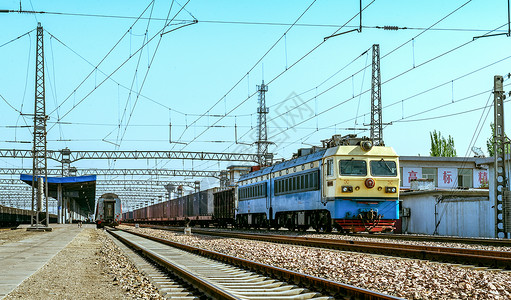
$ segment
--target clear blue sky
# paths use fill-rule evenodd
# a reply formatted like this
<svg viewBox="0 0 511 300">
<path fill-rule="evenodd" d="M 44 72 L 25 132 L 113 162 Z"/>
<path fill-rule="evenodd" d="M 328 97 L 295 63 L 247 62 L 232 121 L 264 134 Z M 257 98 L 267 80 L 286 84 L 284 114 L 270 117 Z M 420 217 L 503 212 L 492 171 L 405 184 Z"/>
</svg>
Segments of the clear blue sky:
<svg viewBox="0 0 511 300">
<path fill-rule="evenodd" d="M 171 17 L 185 4 L 185 8 L 165 31 L 178 27 L 183 20 L 198 19 L 197 23 L 161 36 L 156 35 L 165 22 L 146 18 L 166 19 L 171 1 L 155 1 L 154 7 L 147 1 L 21 1 L 22 9 L 51 12 L 126 16 L 137 17 L 149 5 L 148 9 L 95 72 L 93 65 L 97 65 L 134 23 L 135 19 L 51 14 L 0 13 L 0 45 L 34 29 L 40 21 L 45 30 L 46 88 L 47 113 L 51 113 L 49 122 L 48 149 L 95 150 L 166 150 L 256 152 L 255 147 L 235 144 L 235 124 L 239 143 L 255 142 L 257 95 L 250 98 L 263 78 L 270 83 L 267 95 L 269 136 L 277 144 L 270 149 L 279 157 L 289 158 L 296 150 L 338 134 L 354 133 L 351 128 L 364 128 L 370 120 L 370 93 L 359 94 L 371 88 L 371 55 L 360 55 L 376 43 L 380 44 L 381 54 L 383 121 L 392 124 L 385 127 L 383 140 L 401 155 L 428 155 L 430 146 L 429 133 L 434 130 L 453 137 L 459 156 L 472 155 L 469 148 L 474 145 L 485 150 L 493 113 L 481 110 L 492 97 L 493 75 L 511 73 L 511 39 L 503 35 L 471 41 L 473 37 L 507 24 L 507 1 L 473 0 L 426 32 L 418 28 L 428 28 L 467 1 L 416 1 L 364 0 L 363 25 L 370 27 L 387 25 L 411 28 L 406 30 L 388 31 L 372 28 L 335 37 L 322 44 L 323 38 L 330 35 L 358 13 L 358 1 L 316 1 L 297 23 L 333 26 L 293 26 L 259 64 L 255 64 L 291 26 L 283 25 L 218 23 L 208 21 L 227 21 L 292 24 L 313 1 L 213 1 L 195 0 L 174 2 Z M 0 48 L 0 94 L 15 110 L 0 99 L 0 148 L 30 149 L 32 137 L 30 129 L 7 126 L 33 124 L 30 117 L 21 117 L 17 110 L 29 114 L 33 112 L 34 86 L 35 32 Z M 115 162 L 115 167 L 145 168 L 150 167 L 210 169 L 223 169 L 230 163 L 168 161 Z M 104 83 L 99 84 L 142 45 L 146 28 L 148 37 L 157 36 Z M 31 167 L 31 161 L 0 159 L 0 167 Z M 76 167 L 107 167 L 106 162 L 82 161 Z M 20 1 L 3 1 L 1 9 L 19 9 Z M 470 143 L 478 127 L 479 118 L 484 118 L 483 128 L 475 142 Z M 462 78 L 457 78 L 500 60 L 502 61 Z M 172 141 L 188 144 L 169 143 L 169 123 L 172 123 Z M 463 46 L 437 59 L 429 60 L 461 45 Z M 317 49 L 295 65 L 300 58 L 318 45 Z M 357 16 L 347 25 L 358 26 Z M 396 51 L 390 52 L 418 35 L 413 42 L 408 42 Z M 146 78 L 138 101 L 136 94 Z M 147 68 L 154 54 L 154 60 L 146 77 Z M 92 75 L 77 89 L 79 85 L 92 70 Z M 49 167 L 58 167 L 58 163 L 49 161 Z M 354 131 L 364 136 L 370 132 Z M 135 91 L 129 97 L 128 87 Z M 444 83 L 441 87 L 421 93 Z"/>
</svg>

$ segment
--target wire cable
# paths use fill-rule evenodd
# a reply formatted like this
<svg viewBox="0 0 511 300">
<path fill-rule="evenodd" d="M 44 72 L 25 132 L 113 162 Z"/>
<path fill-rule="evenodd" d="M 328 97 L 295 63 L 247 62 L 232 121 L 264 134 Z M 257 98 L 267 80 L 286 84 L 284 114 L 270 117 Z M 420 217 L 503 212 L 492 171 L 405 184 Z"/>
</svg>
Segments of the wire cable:
<svg viewBox="0 0 511 300">
<path fill-rule="evenodd" d="M 96 86 L 85 96 L 80 100 L 60 118 L 60 120 L 66 117 L 72 111 L 91 95 L 94 91 L 104 84 L 107 80 L 123 67 L 129 60 L 139 52 L 146 46 L 153 41 L 153 39 L 160 35 L 163 31 L 163 29 L 161 29 L 147 41 L 144 45 L 139 48 L 133 53 L 113 71 L 103 80 Z M 49 132 L 53 127 L 53 126 L 48 130 Z M 162 28 L 164 28 L 169 25 L 167 23 L 167 25 Z"/>
<path fill-rule="evenodd" d="M 154 2 L 154 0 L 149 3 L 149 4 L 143 11 L 138 18 L 134 21 L 130 27 L 121 37 L 101 60 L 98 64 L 96 64 L 94 68 L 82 81 L 64 100 L 63 102 L 52 111 L 51 111 L 49 115 L 53 114 L 56 110 L 64 104 L 85 82 L 97 69 L 106 59 L 120 43 L 126 36 L 137 22 L 138 22 L 140 18 Z M 47 31 L 45 30 L 48 34 L 53 37 L 60 42 L 60 40 Z"/>
<path fill-rule="evenodd" d="M 309 55 L 319 48 L 323 44 L 328 40 L 324 40 L 314 47 L 308 52 L 296 61 L 286 69 L 277 75 L 265 85 L 269 85 L 295 66 Z M 256 94 L 258 92 L 254 92 L 254 93 L 241 102 L 233 108 L 227 113 L 225 114 L 227 115 L 231 113 L 249 100 L 252 96 Z M 377 0 L 373 0 L 363 8 L 361 12 L 359 12 L 345 23 L 343 26 L 347 25 L 350 22 L 354 19 L 363 11 L 368 8 L 371 4 L 375 2 Z M 197 138 L 204 134 L 208 129 L 205 129 L 207 130 L 202 131 L 199 135 L 194 138 Z M 343 27 L 337 29 L 334 33 L 330 34 L 333 35 L 339 32 Z M 220 120 L 217 120 L 214 125 L 216 124 L 223 118 L 220 118 Z M 182 148 L 185 149 L 186 145 Z M 194 140 L 193 138 L 192 141 Z"/>
<path fill-rule="evenodd" d="M 204 115 L 209 113 L 215 106 L 223 100 L 226 99 L 227 95 L 233 91 L 248 75 L 266 56 L 270 52 L 286 35 L 293 27 L 305 14 L 312 6 L 317 0 L 313 0 L 309 6 L 305 10 L 295 21 L 292 25 L 290 25 L 287 29 L 277 40 L 257 61 L 248 71 L 245 75 L 244 75 L 225 93 L 223 97 L 218 100 L 204 113 Z M 192 126 L 199 120 L 204 116 L 200 116 L 189 125 Z M 186 128 L 181 134 L 177 140 L 180 141 L 186 131 Z M 199 134 L 200 137 L 206 130 Z M 182 148 L 183 150 L 186 146 Z M 173 149 L 175 145 L 174 143 Z"/>
<path fill-rule="evenodd" d="M 143 87 L 146 81 L 147 77 L 149 73 L 150 67 L 154 61 L 156 54 L 161 42 L 163 35 L 164 34 L 161 34 L 156 47 L 152 56 L 146 72 L 141 86 L 139 92 L 137 93 L 137 97 L 131 112 L 123 134 L 121 138 L 121 143 L 124 136 L 131 120 L 132 115 L 137 103 L 139 99 L 139 94 Z M 171 23 L 177 16 L 182 10 L 186 10 L 185 6 L 191 1 L 189 0 L 182 6 L 180 4 L 181 8 L 174 16 L 170 21 Z M 167 18 L 171 15 L 172 4 L 169 10 Z M 163 29 L 162 27 L 162 32 L 164 31 L 165 25 Z"/>
</svg>

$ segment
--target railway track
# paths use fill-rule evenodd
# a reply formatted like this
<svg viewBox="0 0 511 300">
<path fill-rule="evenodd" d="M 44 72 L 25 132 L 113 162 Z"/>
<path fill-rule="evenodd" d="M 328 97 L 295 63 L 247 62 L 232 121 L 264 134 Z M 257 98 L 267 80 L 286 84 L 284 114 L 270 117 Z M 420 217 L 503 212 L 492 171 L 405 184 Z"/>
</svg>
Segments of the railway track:
<svg viewBox="0 0 511 300">
<path fill-rule="evenodd" d="M 109 233 L 127 245 L 180 278 L 179 281 L 187 283 L 178 286 L 171 284 L 181 297 L 188 299 L 205 297 L 215 299 L 372 299 L 402 299 L 399 298 L 303 274 L 207 250 L 189 246 L 142 234 L 121 230 L 115 230 L 108 229 Z"/>
<path fill-rule="evenodd" d="M 511 247 L 511 240 L 505 239 L 496 239 L 474 238 L 451 237 L 447 236 L 432 236 L 418 235 L 396 234 L 375 234 L 359 233 L 355 233 L 350 236 L 359 237 L 374 238 L 394 240 L 418 241 L 425 242 L 442 242 L 449 243 L 470 244 L 490 246 L 503 247 Z"/>
<path fill-rule="evenodd" d="M 426 260 L 466 265 L 472 265 L 478 267 L 497 268 L 502 269 L 511 270 L 511 252 L 473 249 L 455 248 L 433 246 L 400 244 L 396 243 L 386 243 L 345 240 L 327 239 L 306 237 L 266 234 L 244 233 L 203 230 L 194 228 L 193 232 L 197 234 L 236 238 L 255 240 L 277 243 L 281 243 L 346 251 L 366 253 Z M 174 231 L 182 231 L 182 229 L 164 227 L 160 226 L 150 226 L 144 225 L 144 227 Z"/>
</svg>

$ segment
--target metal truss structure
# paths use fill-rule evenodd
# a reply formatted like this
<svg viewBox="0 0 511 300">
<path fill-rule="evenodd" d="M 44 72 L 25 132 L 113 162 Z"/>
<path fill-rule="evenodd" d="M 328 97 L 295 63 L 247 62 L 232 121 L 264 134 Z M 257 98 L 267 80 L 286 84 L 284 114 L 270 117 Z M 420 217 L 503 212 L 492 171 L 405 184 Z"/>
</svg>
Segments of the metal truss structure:
<svg viewBox="0 0 511 300">
<path fill-rule="evenodd" d="M 98 195 L 106 192 L 110 192 L 118 194 L 120 192 L 134 192 L 153 193 L 164 194 L 167 192 L 163 186 L 161 187 L 155 187 L 133 186 L 98 186 L 100 185 L 96 186 L 96 190 Z"/>
<path fill-rule="evenodd" d="M 258 116 L 258 140 L 256 141 L 257 147 L 257 152 L 258 158 L 257 163 L 261 166 L 271 165 L 273 156 L 268 152 L 268 146 L 272 143 L 267 140 L 267 126 L 266 117 L 269 112 L 269 108 L 266 107 L 265 94 L 268 90 L 268 86 L 264 84 L 264 79 L 261 85 L 256 85 L 259 93 L 258 101 L 259 106 L 257 110 Z"/>
<path fill-rule="evenodd" d="M 32 182 L 32 208 L 31 227 L 48 227 L 49 222 L 48 213 L 48 201 L 47 197 L 48 193 L 47 170 L 47 153 L 46 124 L 47 118 L 45 110 L 45 88 L 44 65 L 44 55 L 43 28 L 39 22 L 37 27 L 36 48 L 35 84 L 34 120 L 33 135 L 33 149 L 29 153 L 33 161 L 33 169 L 31 174 L 34 174 Z M 39 212 L 43 212 L 43 202 L 46 209 L 46 213 L 45 222 L 39 219 Z M 41 181 L 43 177 L 45 182 Z"/>
<path fill-rule="evenodd" d="M 167 185 L 182 186 L 186 186 L 191 188 L 195 188 L 195 181 L 180 181 L 158 180 L 144 180 L 126 179 L 124 180 L 97 180 L 96 183 L 97 186 L 113 186 L 117 185 L 136 186 L 161 186 L 163 187 Z M 23 186 L 27 186 L 24 182 L 18 179 L 0 179 L 0 190 L 4 185 L 17 186 L 15 185 Z"/>
<path fill-rule="evenodd" d="M 152 176 L 191 177 L 209 177 L 220 178 L 220 171 L 206 171 L 184 170 L 156 169 L 84 169 L 82 170 L 77 170 L 76 174 L 77 176 L 94 175 L 116 175 L 127 176 L 148 175 Z M 32 174 L 32 169 L 16 168 L 0 168 L 0 175 L 8 175 L 19 176 L 19 174 Z M 60 176 L 62 173 L 62 169 L 47 169 L 47 174 L 50 176 Z"/>
<path fill-rule="evenodd" d="M 380 51 L 379 44 L 374 44 L 372 48 L 372 71 L 371 94 L 371 115 L 370 138 L 374 145 L 384 145 L 383 138 L 382 110 L 381 93 L 381 83 L 380 60 Z"/>
<path fill-rule="evenodd" d="M 174 159 L 197 160 L 230 161 L 258 162 L 258 154 L 236 153 L 195 152 L 179 151 L 72 151 L 66 148 L 62 150 L 47 150 L 47 158 L 63 163 L 72 163 L 80 160 L 89 159 L 109 159 L 113 160 L 126 159 Z M 32 158 L 32 150 L 0 149 L 0 157 L 7 158 Z"/>
<path fill-rule="evenodd" d="M 13 185 L 21 184 L 25 185 L 26 184 L 22 181 L 18 179 L 0 179 L 0 187 L 2 184 Z"/>
<path fill-rule="evenodd" d="M 192 181 L 179 181 L 157 180 L 131 180 L 127 179 L 125 180 L 97 180 L 96 183 L 97 186 L 118 186 L 116 185 L 125 186 L 149 186 L 158 187 L 160 186 L 164 188 L 167 185 L 182 186 L 186 186 L 192 188 L 194 188 L 196 184 Z"/>
<path fill-rule="evenodd" d="M 1 190 L 3 194 L 4 191 L 31 191 L 32 189 L 32 187 L 25 184 L 26 185 L 0 185 L 0 192 Z"/>
</svg>

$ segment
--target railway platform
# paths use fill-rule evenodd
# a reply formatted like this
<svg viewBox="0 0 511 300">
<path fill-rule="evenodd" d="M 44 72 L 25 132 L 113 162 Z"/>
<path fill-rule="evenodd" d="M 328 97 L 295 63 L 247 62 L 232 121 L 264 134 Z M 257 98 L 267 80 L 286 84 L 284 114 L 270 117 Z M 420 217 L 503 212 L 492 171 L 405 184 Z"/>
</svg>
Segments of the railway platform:
<svg viewBox="0 0 511 300">
<path fill-rule="evenodd" d="M 53 231 L 47 232 L 42 232 L 22 240 L 4 244 L 0 246 L 0 266 L 2 266 L 0 274 L 0 299 L 4 297 L 29 277 L 42 267 L 53 257 L 69 244 L 83 228 L 78 228 L 76 224 L 62 225 L 52 224 Z"/>
</svg>

